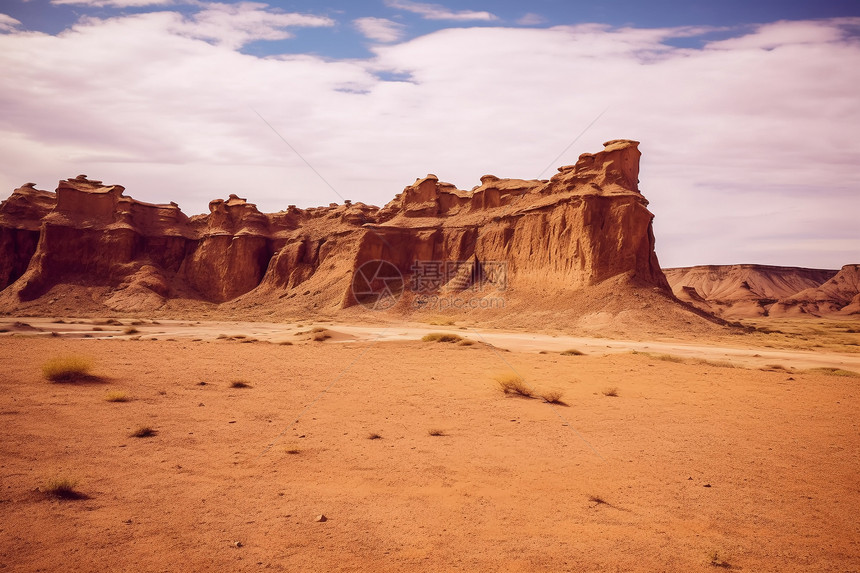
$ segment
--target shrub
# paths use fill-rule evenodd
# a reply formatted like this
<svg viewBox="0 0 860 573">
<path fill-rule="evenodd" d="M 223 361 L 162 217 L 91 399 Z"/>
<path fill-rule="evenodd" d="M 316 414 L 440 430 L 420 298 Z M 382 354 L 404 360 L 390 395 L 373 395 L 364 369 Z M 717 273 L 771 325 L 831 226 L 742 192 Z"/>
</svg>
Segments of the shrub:
<svg viewBox="0 0 860 573">
<path fill-rule="evenodd" d="M 836 368 L 826 367 L 820 367 L 811 369 L 807 372 L 814 373 L 818 373 L 827 375 L 847 377 L 860 377 L 860 373 L 853 371 Z"/>
<path fill-rule="evenodd" d="M 380 434 L 376 433 L 371 433 L 366 437 L 370 440 L 374 440 L 381 439 L 382 437 Z"/>
<path fill-rule="evenodd" d="M 463 346 L 471 346 L 475 344 L 474 340 L 468 339 L 464 339 L 459 342 L 458 341 L 458 345 Z"/>
<path fill-rule="evenodd" d="M 130 437 L 141 438 L 153 437 L 153 436 L 157 435 L 157 431 L 149 426 L 142 426 L 130 434 Z"/>
<path fill-rule="evenodd" d="M 108 391 L 105 396 L 105 400 L 109 402 L 126 402 L 130 401 L 130 398 L 125 391 L 114 390 L 112 391 Z"/>
<path fill-rule="evenodd" d="M 83 497 L 76 489 L 77 481 L 66 478 L 56 478 L 48 481 L 41 489 L 42 492 L 51 497 L 59 499 L 77 499 Z"/>
<path fill-rule="evenodd" d="M 561 353 L 562 356 L 581 356 L 586 354 L 576 349 L 569 349 L 562 352 Z"/>
<path fill-rule="evenodd" d="M 42 372 L 45 378 L 53 382 L 73 382 L 86 380 L 91 378 L 90 372 L 93 366 L 93 361 L 89 358 L 81 356 L 70 355 L 70 356 L 59 357 L 48 360 L 42 367 Z"/>
<path fill-rule="evenodd" d="M 459 342 L 463 340 L 462 337 L 456 334 L 448 333 L 430 333 L 424 336 L 420 339 L 425 342 L 433 342 L 448 343 Z"/>
<path fill-rule="evenodd" d="M 332 336 L 323 330 L 323 331 L 317 332 L 313 335 L 312 340 L 318 342 L 322 342 L 332 337 Z"/>
<path fill-rule="evenodd" d="M 251 388 L 251 385 L 247 382 L 243 380 L 234 380 L 230 385 L 231 388 Z"/>
<path fill-rule="evenodd" d="M 505 373 L 496 376 L 495 378 L 501 390 L 506 394 L 510 393 L 525 397 L 533 397 L 533 390 L 527 385 L 522 377 L 514 373 Z"/>
<path fill-rule="evenodd" d="M 438 429 L 433 428 L 433 429 L 428 430 L 428 435 L 433 436 L 444 436 L 445 434 L 444 430 Z"/>
<path fill-rule="evenodd" d="M 552 390 L 553 391 L 548 391 L 540 395 L 543 400 L 551 404 L 555 404 L 564 405 L 564 403 L 561 399 L 563 395 L 562 391 Z"/>
<path fill-rule="evenodd" d="M 137 334 L 139 331 L 138 329 L 131 326 L 128 327 L 123 330 L 124 334 L 129 335 Z"/>
<path fill-rule="evenodd" d="M 604 396 L 611 397 L 618 397 L 618 388 L 616 387 L 612 387 L 606 389 L 602 392 Z"/>
</svg>

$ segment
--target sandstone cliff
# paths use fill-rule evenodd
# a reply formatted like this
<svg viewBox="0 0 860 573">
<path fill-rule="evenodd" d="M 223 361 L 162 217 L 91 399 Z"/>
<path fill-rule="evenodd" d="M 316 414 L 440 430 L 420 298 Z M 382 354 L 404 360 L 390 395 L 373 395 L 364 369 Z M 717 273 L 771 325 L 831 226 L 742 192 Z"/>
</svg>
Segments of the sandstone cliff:
<svg viewBox="0 0 860 573">
<path fill-rule="evenodd" d="M 301 312 L 333 313 L 357 307 L 354 280 L 365 262 L 379 259 L 390 262 L 404 278 L 404 287 L 398 294 L 393 312 L 470 312 L 475 307 L 452 309 L 423 307 L 423 295 L 468 294 L 469 299 L 504 298 L 504 309 L 480 315 L 513 318 L 521 312 L 563 324 L 604 322 L 631 312 L 653 312 L 655 308 L 686 320 L 701 320 L 674 299 L 656 258 L 649 205 L 638 189 L 639 153 L 637 141 L 610 140 L 598 154 L 583 154 L 575 165 L 562 167 L 550 180 L 501 179 L 487 174 L 472 191 L 459 190 L 431 175 L 417 180 L 381 209 L 359 203 L 307 209 L 290 208 L 268 215 L 237 195 L 211 202 L 209 214 L 187 217 L 175 204 L 151 205 L 127 197 L 120 185 L 106 185 L 82 175 L 59 183 L 55 193 L 37 190 L 32 183 L 19 188 L 0 207 L 0 311 L 65 314 L 102 311 L 179 313 L 190 308 L 247 316 L 287 316 Z M 416 261 L 435 261 L 449 266 L 429 291 L 415 292 Z"/>
</svg>

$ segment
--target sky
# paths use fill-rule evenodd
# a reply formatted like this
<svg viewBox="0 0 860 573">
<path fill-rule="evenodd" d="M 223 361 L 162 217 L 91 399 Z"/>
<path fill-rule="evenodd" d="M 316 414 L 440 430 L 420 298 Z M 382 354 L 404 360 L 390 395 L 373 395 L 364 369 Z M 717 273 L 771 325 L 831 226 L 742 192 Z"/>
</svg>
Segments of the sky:
<svg viewBox="0 0 860 573">
<path fill-rule="evenodd" d="M 268 212 L 354 200 L 382 206 L 417 178 L 432 173 L 462 189 L 472 189 L 484 174 L 526 179 L 550 177 L 558 166 L 574 163 L 581 153 L 599 151 L 604 141 L 623 138 L 641 141 L 640 188 L 653 214 L 658 256 L 663 267 L 746 263 L 831 268 L 860 261 L 860 1 L 661 1 L 447 0 L 437 3 L 403 0 L 223 2 L 200 0 L 0 0 L 0 198 L 27 182 L 54 191 L 58 180 L 81 175 L 126 187 L 126 195 L 155 204 L 176 201 L 187 215 L 208 212 L 208 201 L 235 193 Z"/>
</svg>

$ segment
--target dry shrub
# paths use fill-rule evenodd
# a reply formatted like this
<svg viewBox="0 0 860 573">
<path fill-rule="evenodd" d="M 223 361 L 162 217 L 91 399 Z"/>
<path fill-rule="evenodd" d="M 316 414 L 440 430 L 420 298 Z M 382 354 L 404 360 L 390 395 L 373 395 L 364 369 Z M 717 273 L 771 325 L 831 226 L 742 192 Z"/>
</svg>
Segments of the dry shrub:
<svg viewBox="0 0 860 573">
<path fill-rule="evenodd" d="M 78 499 L 84 496 L 75 489 L 77 485 L 77 481 L 66 478 L 56 478 L 47 481 L 41 489 L 43 493 L 51 497 L 59 499 Z"/>
<path fill-rule="evenodd" d="M 452 343 L 461 341 L 464 339 L 462 337 L 456 334 L 448 333 L 440 333 L 430 333 L 422 337 L 421 341 L 428 342 Z"/>
<path fill-rule="evenodd" d="M 113 390 L 107 392 L 105 396 L 105 400 L 109 402 L 116 402 L 118 403 L 129 402 L 131 399 L 126 392 L 118 390 Z"/>
<path fill-rule="evenodd" d="M 525 397 L 533 397 L 533 390 L 527 385 L 522 377 L 514 373 L 504 373 L 495 376 L 495 379 L 502 391 L 506 394 L 513 394 Z"/>
<path fill-rule="evenodd" d="M 563 392 L 556 390 L 553 390 L 542 393 L 540 396 L 544 401 L 551 404 L 555 404 L 564 405 L 564 402 L 562 400 Z"/>
<path fill-rule="evenodd" d="M 45 378 L 53 382 L 71 382 L 82 381 L 93 378 L 90 373 L 93 366 L 93 361 L 91 358 L 74 355 L 70 355 L 51 359 L 44 363 L 42 367 L 42 372 Z"/>
<path fill-rule="evenodd" d="M 576 349 L 569 349 L 562 352 L 561 353 L 562 356 L 581 356 L 586 354 Z"/>
<path fill-rule="evenodd" d="M 604 396 L 611 397 L 618 397 L 618 388 L 616 387 L 612 387 L 606 389 L 602 392 Z"/>
</svg>

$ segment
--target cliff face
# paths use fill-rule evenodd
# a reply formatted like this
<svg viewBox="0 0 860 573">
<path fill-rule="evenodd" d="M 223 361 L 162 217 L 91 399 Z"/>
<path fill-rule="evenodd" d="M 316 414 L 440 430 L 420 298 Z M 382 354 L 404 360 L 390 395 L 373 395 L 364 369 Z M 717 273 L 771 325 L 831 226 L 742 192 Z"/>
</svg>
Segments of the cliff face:
<svg viewBox="0 0 860 573">
<path fill-rule="evenodd" d="M 467 267 L 470 272 L 449 274 L 434 284 L 435 292 L 453 292 L 481 284 L 511 297 L 562 296 L 611 280 L 668 294 L 668 285 L 657 261 L 648 203 L 638 190 L 639 149 L 637 141 L 619 140 L 606 143 L 603 152 L 582 155 L 575 165 L 562 167 L 550 181 L 502 179 L 487 174 L 472 191 L 459 190 L 431 175 L 407 187 L 382 209 L 358 203 L 308 209 L 291 208 L 269 215 L 237 196 L 210 202 L 210 214 L 188 217 L 175 205 L 149 205 L 123 195 L 123 188 L 82 177 L 61 181 L 55 193 L 36 190 L 32 183 L 19 188 L 0 207 L 0 309 L 12 311 L 29 301 L 49 299 L 63 306 L 64 286 L 88 288 L 97 303 L 118 311 L 151 311 L 175 301 L 239 305 L 236 300 L 308 309 L 335 309 L 354 306 L 351 284 L 360 265 L 375 258 L 391 262 L 402 273 L 407 284 L 416 272 L 416 261 L 434 261 Z"/>
</svg>

